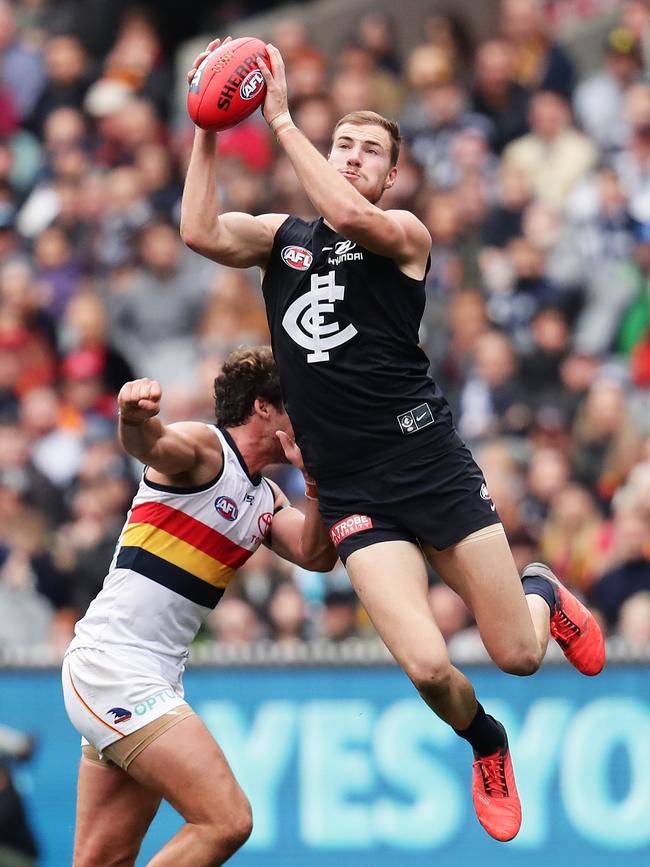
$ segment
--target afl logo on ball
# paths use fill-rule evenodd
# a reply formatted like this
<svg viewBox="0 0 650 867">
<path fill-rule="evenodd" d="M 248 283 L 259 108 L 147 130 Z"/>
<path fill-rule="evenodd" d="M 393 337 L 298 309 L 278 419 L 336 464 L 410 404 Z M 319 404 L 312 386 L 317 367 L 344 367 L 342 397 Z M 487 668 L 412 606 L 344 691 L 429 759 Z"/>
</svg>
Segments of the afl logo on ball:
<svg viewBox="0 0 650 867">
<path fill-rule="evenodd" d="M 281 256 L 284 263 L 293 269 L 300 271 L 304 271 L 308 270 L 312 263 L 313 259 L 312 253 L 304 247 L 291 245 L 283 248 L 281 252 Z"/>
<path fill-rule="evenodd" d="M 230 498 L 226 496 L 219 496 L 215 502 L 215 508 L 219 515 L 228 521 L 233 521 L 237 519 L 238 515 L 238 508 L 235 502 Z"/>
<path fill-rule="evenodd" d="M 245 77 L 240 86 L 240 94 L 244 100 L 249 100 L 255 97 L 261 90 L 265 83 L 262 73 L 257 69 L 252 71 Z"/>
</svg>

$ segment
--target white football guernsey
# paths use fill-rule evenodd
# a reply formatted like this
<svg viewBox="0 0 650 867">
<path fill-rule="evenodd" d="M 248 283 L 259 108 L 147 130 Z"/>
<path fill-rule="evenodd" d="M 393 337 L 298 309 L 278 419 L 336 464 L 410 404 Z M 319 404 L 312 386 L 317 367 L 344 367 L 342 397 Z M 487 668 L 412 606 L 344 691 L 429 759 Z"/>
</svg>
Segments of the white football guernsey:
<svg viewBox="0 0 650 867">
<path fill-rule="evenodd" d="M 270 529 L 274 504 L 274 494 L 268 482 L 259 475 L 251 477 L 234 442 L 227 432 L 212 426 L 223 447 L 223 469 L 217 478 L 197 488 L 172 488 L 147 481 L 144 472 L 118 541 L 114 557 L 102 589 L 75 628 L 75 636 L 69 648 L 117 646 L 161 656 L 172 666 L 182 664 L 202 622 L 216 605 L 238 569 L 257 549 Z"/>
</svg>

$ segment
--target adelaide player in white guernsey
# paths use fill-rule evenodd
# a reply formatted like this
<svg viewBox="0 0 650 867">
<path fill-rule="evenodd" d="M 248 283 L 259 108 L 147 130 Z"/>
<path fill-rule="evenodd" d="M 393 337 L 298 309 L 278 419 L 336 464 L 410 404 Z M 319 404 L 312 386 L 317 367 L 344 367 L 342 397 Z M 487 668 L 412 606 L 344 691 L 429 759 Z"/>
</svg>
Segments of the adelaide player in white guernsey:
<svg viewBox="0 0 650 867">
<path fill-rule="evenodd" d="M 267 86 L 263 114 L 320 218 L 309 222 L 284 214 L 218 213 L 216 134 L 197 129 L 183 195 L 181 233 L 187 245 L 227 267 L 261 267 L 262 289 L 285 401 L 307 469 L 318 482 L 320 510 L 355 589 L 381 637 L 432 710 L 471 745 L 473 752 L 472 791 L 477 817 L 488 833 L 500 841 L 512 840 L 520 828 L 521 811 L 504 727 L 483 710 L 468 679 L 449 662 L 445 644 L 428 604 L 425 559 L 472 610 L 486 648 L 497 665 L 509 674 L 530 675 L 541 665 L 550 636 L 556 640 L 571 663 L 583 674 L 597 675 L 605 663 L 604 638 L 594 618 L 544 564 L 532 563 L 519 576 L 502 526 L 479 467 L 454 428 L 448 403 L 428 373 L 429 362 L 419 346 L 418 331 L 423 309 L 431 239 L 425 226 L 412 212 L 378 208 L 382 193 L 395 183 L 400 140 L 398 124 L 373 112 L 354 111 L 335 125 L 330 153 L 326 159 L 294 125 L 289 111 L 283 60 L 276 47 L 267 45 L 271 68 L 257 59 Z M 188 81 L 209 51 L 218 45 L 217 39 L 194 62 Z"/>
<path fill-rule="evenodd" d="M 125 450 L 146 465 L 103 587 L 78 624 L 63 663 L 62 678 L 65 706 L 71 721 L 83 737 L 79 775 L 74 854 L 74 866 L 134 865 L 143 837 L 163 797 L 173 805 L 187 822 L 149 863 L 156 866 L 193 867 L 222 864 L 248 839 L 252 826 L 250 807 L 214 738 L 183 698 L 182 675 L 190 644 L 242 564 L 264 543 L 286 559 L 311 570 L 329 571 L 338 558 L 319 515 L 316 484 L 306 473 L 283 403 L 277 369 L 269 348 L 236 351 L 226 360 L 215 382 L 216 426 L 190 421 L 165 426 L 159 419 L 161 387 L 148 378 L 125 384 L 118 395 L 120 439 Z M 277 485 L 259 474 L 267 464 L 291 462 L 305 474 L 307 504 L 305 514 L 292 507 Z"/>
</svg>

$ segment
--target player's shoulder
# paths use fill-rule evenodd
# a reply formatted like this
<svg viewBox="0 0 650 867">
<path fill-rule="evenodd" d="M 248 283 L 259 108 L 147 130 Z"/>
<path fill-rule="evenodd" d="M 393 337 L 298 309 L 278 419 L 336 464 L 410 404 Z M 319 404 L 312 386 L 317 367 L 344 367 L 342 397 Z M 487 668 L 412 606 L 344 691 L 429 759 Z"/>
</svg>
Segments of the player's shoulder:
<svg viewBox="0 0 650 867">
<path fill-rule="evenodd" d="M 318 219 L 307 221 L 294 215 L 285 215 L 284 219 L 273 223 L 274 227 L 274 247 L 278 255 L 283 248 L 287 247 L 296 246 L 297 248 L 311 250 L 313 243 L 313 235 Z"/>
<path fill-rule="evenodd" d="M 270 489 L 273 495 L 274 501 L 273 513 L 275 514 L 285 508 L 291 507 L 290 501 L 279 485 L 273 480 L 265 476 L 264 480 Z"/>
<path fill-rule="evenodd" d="M 291 215 L 278 213 L 267 213 L 256 216 L 255 220 L 274 235 L 284 223 L 291 219 Z"/>
<path fill-rule="evenodd" d="M 179 421 L 168 424 L 168 429 L 192 442 L 195 446 L 220 454 L 222 453 L 222 446 L 214 425 L 196 421 Z"/>
<path fill-rule="evenodd" d="M 386 212 L 398 223 L 406 241 L 405 249 L 409 253 L 400 261 L 416 263 L 418 273 L 421 267 L 426 267 L 432 244 L 432 239 L 429 231 L 422 221 L 410 211 L 406 210 L 393 209 Z"/>
<path fill-rule="evenodd" d="M 390 209 L 385 212 L 401 224 L 404 228 L 418 233 L 429 238 L 431 240 L 429 231 L 424 224 L 412 211 L 399 209 Z"/>
</svg>

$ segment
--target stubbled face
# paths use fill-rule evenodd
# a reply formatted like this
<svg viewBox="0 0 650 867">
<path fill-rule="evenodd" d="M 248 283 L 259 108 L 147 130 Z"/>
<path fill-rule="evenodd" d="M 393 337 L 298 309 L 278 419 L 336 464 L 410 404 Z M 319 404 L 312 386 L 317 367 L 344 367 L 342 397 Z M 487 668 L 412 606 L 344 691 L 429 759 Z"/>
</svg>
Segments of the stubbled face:
<svg viewBox="0 0 650 867">
<path fill-rule="evenodd" d="M 293 439 L 295 435 L 293 429 L 292 424 L 284 407 L 280 410 L 269 404 L 268 406 L 269 412 L 268 427 L 270 435 L 269 440 L 272 445 L 271 449 L 273 453 L 269 460 L 272 463 L 288 463 L 285 453 L 279 440 L 275 435 L 275 431 L 281 430 Z"/>
<path fill-rule="evenodd" d="M 389 133 L 381 127 L 373 124 L 361 125 L 346 123 L 338 127 L 334 136 L 328 162 L 338 171 L 369 201 L 374 204 L 380 199 L 384 191 L 393 186 L 397 171 L 391 164 L 390 154 L 391 144 Z"/>
</svg>

